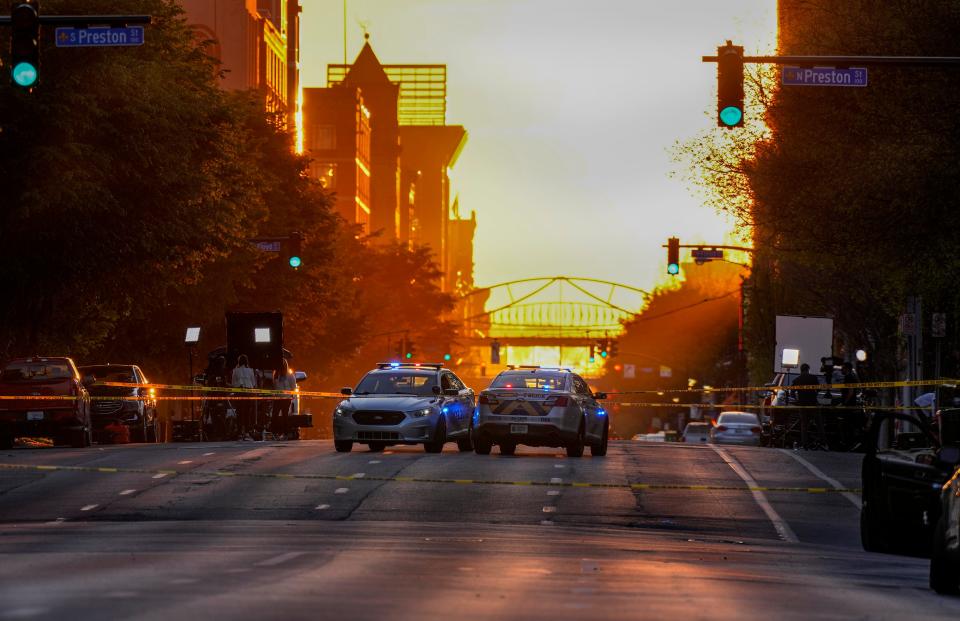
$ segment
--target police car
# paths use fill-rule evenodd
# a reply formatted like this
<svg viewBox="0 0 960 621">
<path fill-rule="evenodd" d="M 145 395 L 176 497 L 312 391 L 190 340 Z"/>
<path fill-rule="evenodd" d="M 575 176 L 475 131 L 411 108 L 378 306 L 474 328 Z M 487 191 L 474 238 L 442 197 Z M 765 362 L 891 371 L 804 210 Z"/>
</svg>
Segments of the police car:
<svg viewBox="0 0 960 621">
<path fill-rule="evenodd" d="M 387 446 L 399 444 L 423 444 L 427 453 L 441 453 L 445 442 L 456 441 L 460 451 L 472 451 L 471 432 L 471 421 L 474 408 L 474 393 L 451 371 L 436 363 L 378 363 L 377 368 L 367 373 L 355 389 L 345 388 L 341 391 L 347 398 L 338 404 L 333 415 L 334 448 L 339 452 L 350 452 L 355 443 L 366 444 L 371 451 L 381 451 Z"/>
<path fill-rule="evenodd" d="M 501 454 L 514 455 L 517 445 L 563 447 L 569 457 L 580 457 L 588 445 L 593 456 L 605 456 L 608 448 L 609 420 L 607 413 L 597 401 L 607 398 L 602 393 L 593 394 L 584 379 L 567 369 L 536 367 L 515 367 L 500 373 L 480 395 L 474 418 L 474 448 L 477 454 L 489 455 L 494 444 L 499 446 Z"/>
</svg>

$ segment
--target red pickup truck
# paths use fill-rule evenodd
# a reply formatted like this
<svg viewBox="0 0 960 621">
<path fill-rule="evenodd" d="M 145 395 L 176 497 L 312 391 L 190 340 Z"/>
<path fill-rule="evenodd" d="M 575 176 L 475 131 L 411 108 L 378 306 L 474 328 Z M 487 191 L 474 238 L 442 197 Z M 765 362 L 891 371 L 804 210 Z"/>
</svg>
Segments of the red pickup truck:
<svg viewBox="0 0 960 621">
<path fill-rule="evenodd" d="M 82 384 L 81 377 L 73 361 L 66 357 L 34 357 L 9 360 L 0 373 L 0 449 L 11 449 L 16 437 L 48 437 L 58 444 L 68 444 L 74 447 L 86 447 L 92 443 L 92 430 L 89 394 Z"/>
</svg>

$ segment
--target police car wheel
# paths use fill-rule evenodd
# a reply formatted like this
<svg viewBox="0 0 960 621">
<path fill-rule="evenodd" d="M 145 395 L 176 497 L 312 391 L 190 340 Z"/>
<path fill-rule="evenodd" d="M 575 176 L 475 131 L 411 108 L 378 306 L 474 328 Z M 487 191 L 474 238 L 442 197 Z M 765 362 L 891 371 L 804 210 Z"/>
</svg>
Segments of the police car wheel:
<svg viewBox="0 0 960 621">
<path fill-rule="evenodd" d="M 474 450 L 476 454 L 481 455 L 490 455 L 492 448 L 492 443 L 489 438 L 487 438 L 478 435 L 474 440 Z"/>
<path fill-rule="evenodd" d="M 353 446 L 353 441 L 343 441 L 335 440 L 334 444 L 336 452 L 346 453 L 351 451 Z"/>
<path fill-rule="evenodd" d="M 13 448 L 14 444 L 14 434 L 3 431 L 0 431 L 0 450 L 9 450 Z"/>
<path fill-rule="evenodd" d="M 945 546 L 945 537 L 946 525 L 945 516 L 940 517 L 935 532 L 929 574 L 929 587 L 939 594 L 952 595 L 960 594 L 960 563 L 945 557 L 942 552 Z"/>
<path fill-rule="evenodd" d="M 608 425 L 605 425 L 601 440 L 598 444 L 590 446 L 591 456 L 600 457 L 606 456 L 608 447 L 608 437 L 609 429 Z"/>
<path fill-rule="evenodd" d="M 501 455 L 511 456 L 515 454 L 517 446 L 515 443 L 500 443 L 500 451 Z"/>
<path fill-rule="evenodd" d="M 424 448 L 427 453 L 441 453 L 446 442 L 446 432 L 444 419 L 441 417 L 437 424 L 434 434 L 434 439 L 430 442 L 424 443 Z"/>
<path fill-rule="evenodd" d="M 576 439 L 570 443 L 566 445 L 566 453 L 567 457 L 582 457 L 585 447 L 583 423 L 582 422 Z"/>
</svg>

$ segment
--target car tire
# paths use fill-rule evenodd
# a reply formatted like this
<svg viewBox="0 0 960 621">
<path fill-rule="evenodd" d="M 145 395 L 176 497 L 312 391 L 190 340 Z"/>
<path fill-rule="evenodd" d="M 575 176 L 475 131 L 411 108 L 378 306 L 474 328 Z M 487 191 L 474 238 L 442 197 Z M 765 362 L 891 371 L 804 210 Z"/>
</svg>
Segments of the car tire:
<svg viewBox="0 0 960 621">
<path fill-rule="evenodd" d="M 424 448 L 425 452 L 433 454 L 441 453 L 446 442 L 446 437 L 445 420 L 441 415 L 434 432 L 434 439 L 431 441 L 424 444 Z"/>
<path fill-rule="evenodd" d="M 385 451 L 386 444 L 382 442 L 370 442 L 368 446 L 369 451 L 377 453 Z"/>
<path fill-rule="evenodd" d="M 584 435 L 584 425 L 582 421 L 576 439 L 566 445 L 566 453 L 567 457 L 576 458 L 582 457 L 585 448 Z"/>
<path fill-rule="evenodd" d="M 343 453 L 347 453 L 351 452 L 353 446 L 353 442 L 348 440 L 347 441 L 335 440 L 334 444 L 336 452 Z"/>
<path fill-rule="evenodd" d="M 606 456 L 608 448 L 609 423 L 605 423 L 601 441 L 597 444 L 590 446 L 591 455 L 595 457 L 602 457 Z"/>
<path fill-rule="evenodd" d="M 489 455 L 491 452 L 493 444 L 491 440 L 481 435 L 474 434 L 476 435 L 473 441 L 474 448 L 474 452 L 479 455 Z"/>
<path fill-rule="evenodd" d="M 72 448 L 85 448 L 91 446 L 92 442 L 91 431 L 89 427 L 86 427 L 79 430 L 72 431 L 69 436 L 69 443 Z"/>
<path fill-rule="evenodd" d="M 13 448 L 15 438 L 13 434 L 9 432 L 0 432 L 0 450 L 9 450 Z"/>
<path fill-rule="evenodd" d="M 457 440 L 457 445 L 460 452 L 470 452 L 474 450 L 474 446 L 473 437 L 474 436 L 472 424 L 465 437 Z"/>
<path fill-rule="evenodd" d="M 501 443 L 499 446 L 501 455 L 510 456 L 516 455 L 515 454 L 517 446 L 515 443 L 506 442 L 508 443 Z"/>
<path fill-rule="evenodd" d="M 934 535 L 929 574 L 929 587 L 940 595 L 955 595 L 960 594 L 960 562 L 955 561 L 943 555 L 943 550 L 945 546 L 945 535 L 946 525 L 945 516 L 940 516 Z"/>
<path fill-rule="evenodd" d="M 151 443 L 158 443 L 160 440 L 159 422 L 155 417 L 152 422 L 147 428 L 147 433 L 146 442 Z"/>
</svg>

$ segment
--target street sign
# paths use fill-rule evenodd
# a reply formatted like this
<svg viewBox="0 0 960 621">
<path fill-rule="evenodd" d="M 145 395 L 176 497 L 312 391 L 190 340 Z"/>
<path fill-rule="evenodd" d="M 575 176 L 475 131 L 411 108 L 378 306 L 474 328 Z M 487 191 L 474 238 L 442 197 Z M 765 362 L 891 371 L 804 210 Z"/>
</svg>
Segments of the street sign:
<svg viewBox="0 0 960 621">
<path fill-rule="evenodd" d="M 131 26 L 129 27 L 94 27 L 86 28 L 64 27 L 56 28 L 55 35 L 56 47 L 88 47 L 139 46 L 144 44 L 144 28 L 140 26 Z"/>
<path fill-rule="evenodd" d="M 623 377 L 626 379 L 634 379 L 636 376 L 636 366 L 633 364 L 623 364 Z"/>
<path fill-rule="evenodd" d="M 659 373 L 661 378 L 668 378 L 672 377 L 672 370 L 670 367 L 661 365 L 660 368 L 660 373 Z"/>
<path fill-rule="evenodd" d="M 278 241 L 256 241 L 255 246 L 260 250 L 266 252 L 281 252 L 282 242 Z"/>
<path fill-rule="evenodd" d="M 715 259 L 723 259 L 724 255 L 724 251 L 721 249 L 710 249 L 696 248 L 691 251 L 692 258 L 697 261 L 707 261 Z"/>
<path fill-rule="evenodd" d="M 868 83 L 868 72 L 866 68 L 847 68 L 841 69 L 830 67 L 792 67 L 788 66 L 782 68 L 782 84 L 789 86 L 828 86 L 851 87 L 866 87 Z"/>
</svg>

